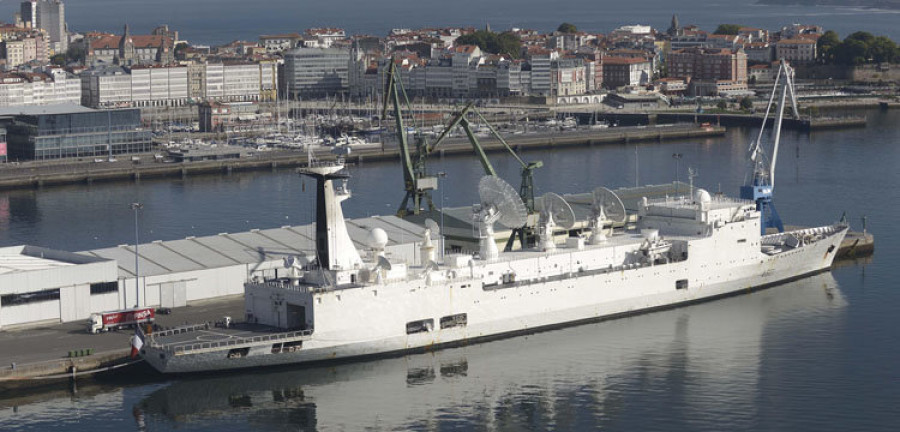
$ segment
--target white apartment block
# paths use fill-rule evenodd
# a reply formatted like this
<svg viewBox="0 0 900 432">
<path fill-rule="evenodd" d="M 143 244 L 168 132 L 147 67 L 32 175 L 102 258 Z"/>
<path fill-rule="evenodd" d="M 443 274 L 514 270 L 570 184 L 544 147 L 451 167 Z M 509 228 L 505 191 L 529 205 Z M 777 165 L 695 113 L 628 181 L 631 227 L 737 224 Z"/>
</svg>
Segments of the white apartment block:
<svg viewBox="0 0 900 432">
<path fill-rule="evenodd" d="M 81 86 L 78 78 L 60 69 L 53 69 L 45 73 L 26 73 L 0 74 L 0 107 L 65 104 L 79 104 L 81 100 Z"/>
<path fill-rule="evenodd" d="M 84 72 L 81 76 L 83 105 L 93 107 L 136 107 L 181 106 L 202 101 L 223 101 L 227 102 L 273 100 L 277 92 L 277 64 L 272 62 L 229 64 L 199 64 L 188 66 L 136 66 L 128 68 L 115 66 L 97 68 Z"/>
<path fill-rule="evenodd" d="M 2 52 L 6 59 L 6 65 L 7 69 L 12 69 L 24 63 L 25 63 L 25 43 L 20 40 L 10 40 L 2 42 Z"/>
<path fill-rule="evenodd" d="M 815 61 L 816 57 L 816 41 L 809 39 L 785 39 L 776 43 L 776 59 L 783 59 L 793 63 L 811 63 Z"/>
<path fill-rule="evenodd" d="M 131 107 L 176 106 L 186 105 L 189 100 L 188 83 L 188 68 L 183 66 L 175 67 L 160 67 L 136 66 L 131 68 Z"/>
</svg>

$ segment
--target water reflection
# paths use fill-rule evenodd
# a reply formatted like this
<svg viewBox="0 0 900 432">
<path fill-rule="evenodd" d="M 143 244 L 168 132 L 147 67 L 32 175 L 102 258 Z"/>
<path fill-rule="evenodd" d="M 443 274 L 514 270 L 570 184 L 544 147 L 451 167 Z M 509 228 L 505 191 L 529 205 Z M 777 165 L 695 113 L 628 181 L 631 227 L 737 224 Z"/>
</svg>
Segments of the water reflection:
<svg viewBox="0 0 900 432">
<path fill-rule="evenodd" d="M 134 404 L 148 425 L 168 429 L 260 427 L 356 430 L 371 427 L 378 429 L 441 429 L 455 427 L 508 430 L 529 429 L 578 429 L 598 427 L 720 429 L 727 423 L 730 429 L 753 429 L 761 389 L 761 370 L 788 353 L 770 350 L 790 340 L 815 338 L 810 350 L 830 350 L 834 340 L 819 337 L 823 328 L 840 329 L 846 301 L 830 272 L 768 290 L 680 309 L 401 358 L 329 366 L 188 379 L 161 388 Z"/>
</svg>

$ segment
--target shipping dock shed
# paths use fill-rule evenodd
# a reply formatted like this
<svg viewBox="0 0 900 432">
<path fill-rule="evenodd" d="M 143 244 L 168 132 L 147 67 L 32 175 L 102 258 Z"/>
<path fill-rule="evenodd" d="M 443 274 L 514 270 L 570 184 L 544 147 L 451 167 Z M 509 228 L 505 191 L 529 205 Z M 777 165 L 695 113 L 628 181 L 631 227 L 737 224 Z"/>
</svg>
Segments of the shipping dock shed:
<svg viewBox="0 0 900 432">
<path fill-rule="evenodd" d="M 26 325 L 54 323 L 87 319 L 92 312 L 99 312 L 116 308 L 119 285 L 118 271 L 114 260 L 33 246 L 0 247 L 0 330 Z"/>
<path fill-rule="evenodd" d="M 292 257 L 301 261 L 311 261 L 314 256 L 314 224 L 202 236 L 170 241 L 156 241 L 138 246 L 136 270 L 134 244 L 73 253 L 30 246 L 0 247 L 0 330 L 89 319 L 91 313 L 141 306 L 156 307 L 181 307 L 193 302 L 243 294 L 243 283 L 251 278 L 286 274 L 285 258 Z M 350 234 L 359 250 L 368 251 L 366 240 L 372 228 L 381 228 L 388 234 L 389 242 L 384 250 L 394 262 L 418 263 L 424 228 L 393 216 L 376 217 L 347 220 Z"/>
</svg>

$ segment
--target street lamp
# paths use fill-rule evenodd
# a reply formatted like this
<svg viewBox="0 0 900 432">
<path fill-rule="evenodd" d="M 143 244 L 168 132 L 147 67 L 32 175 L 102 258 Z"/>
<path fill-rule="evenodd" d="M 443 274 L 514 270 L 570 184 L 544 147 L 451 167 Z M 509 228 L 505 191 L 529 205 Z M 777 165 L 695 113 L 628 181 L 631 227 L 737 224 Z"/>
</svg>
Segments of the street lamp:
<svg viewBox="0 0 900 432">
<path fill-rule="evenodd" d="M 445 240 L 444 227 L 444 187 L 445 181 L 441 181 L 439 185 L 441 196 L 441 204 L 440 208 L 441 216 L 440 224 L 441 244 L 441 258 L 443 259 L 445 252 Z M 447 176 L 446 172 L 441 171 L 437 173 L 439 180 L 444 180 Z"/>
<path fill-rule="evenodd" d="M 675 194 L 677 195 L 678 191 L 679 171 L 679 163 L 683 156 L 681 153 L 673 153 L 672 156 L 675 161 Z"/>
<path fill-rule="evenodd" d="M 134 210 L 135 241 L 134 253 L 135 251 L 135 267 L 136 297 L 136 307 L 140 305 L 140 300 L 139 285 L 140 281 L 139 266 L 139 255 L 138 250 L 139 238 L 138 211 L 143 208 L 143 204 L 137 202 L 131 203 L 131 209 Z"/>
</svg>

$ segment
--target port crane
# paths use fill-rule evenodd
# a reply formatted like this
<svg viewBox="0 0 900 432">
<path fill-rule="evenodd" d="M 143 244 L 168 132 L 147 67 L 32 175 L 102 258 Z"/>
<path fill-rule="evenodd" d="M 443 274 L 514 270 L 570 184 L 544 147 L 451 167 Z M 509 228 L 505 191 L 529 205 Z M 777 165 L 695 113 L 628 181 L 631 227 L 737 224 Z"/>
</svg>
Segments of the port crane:
<svg viewBox="0 0 900 432">
<path fill-rule="evenodd" d="M 758 137 L 749 147 L 749 157 L 751 168 L 740 191 L 740 198 L 755 201 L 762 218 L 761 231 L 765 236 L 767 228 L 776 228 L 780 233 L 784 231 L 783 223 L 773 203 L 773 199 L 775 180 L 775 170 L 786 100 L 789 94 L 792 110 L 792 114 L 795 119 L 800 119 L 793 82 L 793 70 L 783 58 L 778 69 L 776 80 L 771 93 Z M 767 155 L 762 144 L 762 137 L 771 112 L 774 108 L 776 112 L 773 126 L 774 138 L 771 155 Z M 775 98 L 780 89 L 780 101 L 775 106 Z"/>
<path fill-rule="evenodd" d="M 407 112 L 412 112 L 408 97 L 399 74 L 395 61 L 391 60 L 390 66 L 385 79 L 384 103 L 382 113 L 384 119 L 390 105 L 392 105 L 404 179 L 405 196 L 397 212 L 398 217 L 404 217 L 411 214 L 418 214 L 424 210 L 423 206 L 427 205 L 427 211 L 433 211 L 434 207 L 430 191 L 436 189 L 438 181 L 437 177 L 428 175 L 425 166 L 425 146 L 424 137 L 416 135 L 415 144 L 416 148 L 415 155 L 411 152 L 401 106 L 402 104 L 406 105 Z"/>
<path fill-rule="evenodd" d="M 533 174 L 534 170 L 543 166 L 542 161 L 525 162 L 475 107 L 471 102 L 454 116 L 450 123 L 433 143 L 426 146 L 426 153 L 431 154 L 438 147 L 455 127 L 461 126 L 474 150 L 478 156 L 486 175 L 496 176 L 496 172 L 487 157 L 483 148 L 472 130 L 467 116 L 469 112 L 474 113 L 487 127 L 491 133 L 505 148 L 521 166 L 521 182 L 519 192 L 520 197 L 524 203 L 529 218 L 536 213 L 535 206 Z M 526 247 L 534 236 L 529 230 L 529 225 L 535 225 L 526 223 L 523 227 L 513 227 L 513 232 L 506 244 L 505 250 L 511 250 L 516 239 L 519 239 L 521 247 Z"/>
<path fill-rule="evenodd" d="M 382 118 L 387 112 L 389 103 L 393 110 L 404 177 L 405 196 L 397 212 L 400 217 L 425 211 L 433 211 L 434 207 L 430 192 L 438 187 L 437 177 L 428 174 L 425 161 L 449 135 L 455 127 L 460 126 L 464 131 L 481 163 L 486 175 L 496 176 L 496 172 L 489 160 L 484 149 L 473 132 L 467 117 L 470 112 L 475 114 L 488 128 L 492 134 L 510 153 L 522 167 L 521 182 L 519 193 L 525 205 L 529 215 L 535 214 L 533 176 L 533 171 L 543 165 L 541 161 L 525 162 L 475 107 L 473 103 L 469 103 L 457 113 L 435 141 L 430 144 L 421 136 L 415 135 L 415 152 L 411 151 L 410 145 L 403 120 L 402 105 L 406 105 L 407 111 L 411 112 L 409 101 L 397 68 L 396 63 L 392 61 L 385 80 L 385 96 Z M 511 236 L 506 245 L 506 250 L 511 250 L 517 237 L 523 248 L 530 243 L 528 223 L 521 227 L 515 227 Z"/>
</svg>

